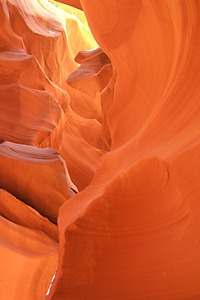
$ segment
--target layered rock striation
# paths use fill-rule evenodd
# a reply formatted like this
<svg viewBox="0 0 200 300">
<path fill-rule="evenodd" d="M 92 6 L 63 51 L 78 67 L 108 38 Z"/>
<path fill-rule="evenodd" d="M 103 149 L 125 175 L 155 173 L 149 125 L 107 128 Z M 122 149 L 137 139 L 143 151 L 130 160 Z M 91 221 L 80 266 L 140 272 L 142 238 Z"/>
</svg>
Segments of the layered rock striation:
<svg viewBox="0 0 200 300">
<path fill-rule="evenodd" d="M 198 300 L 200 296 L 199 278 L 200 270 L 200 217 L 199 190 L 200 166 L 200 98 L 199 19 L 200 5 L 198 1 L 105 0 L 95 1 L 11 0 L 0 0 L 0 13 L 2 24 L 0 32 L 0 253 L 2 286 L 0 296 L 1 300 L 37 300 L 41 299 L 58 300 Z"/>
</svg>

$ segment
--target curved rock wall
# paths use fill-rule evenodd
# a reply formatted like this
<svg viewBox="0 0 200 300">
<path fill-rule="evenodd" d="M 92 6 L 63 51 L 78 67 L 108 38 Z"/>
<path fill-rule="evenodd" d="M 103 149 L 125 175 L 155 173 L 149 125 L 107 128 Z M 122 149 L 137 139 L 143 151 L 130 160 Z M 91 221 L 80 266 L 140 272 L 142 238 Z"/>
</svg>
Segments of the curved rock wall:
<svg viewBox="0 0 200 300">
<path fill-rule="evenodd" d="M 0 292 L 1 300 L 38 300 L 42 299 L 57 300 L 200 300 L 199 276 L 200 272 L 200 233 L 199 229 L 200 211 L 199 197 L 200 159 L 200 65 L 199 52 L 200 46 L 199 25 L 200 4 L 198 0 L 163 0 L 64 1 L 56 2 L 52 0 L 0 0 L 0 13 L 2 24 L 0 32 L 0 254 L 2 286 Z"/>
</svg>

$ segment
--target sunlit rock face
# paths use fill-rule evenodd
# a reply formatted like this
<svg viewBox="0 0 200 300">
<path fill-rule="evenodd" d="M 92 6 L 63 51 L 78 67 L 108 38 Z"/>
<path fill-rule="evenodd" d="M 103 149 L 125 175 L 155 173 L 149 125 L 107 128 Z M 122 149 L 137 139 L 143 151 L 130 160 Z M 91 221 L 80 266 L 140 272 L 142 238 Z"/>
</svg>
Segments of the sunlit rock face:
<svg viewBox="0 0 200 300">
<path fill-rule="evenodd" d="M 5 300 L 136 300 L 200 300 L 200 187 L 199 183 L 200 173 L 200 61 L 199 54 L 200 44 L 199 21 L 200 5 L 198 1 L 106 0 L 69 0 L 57 2 L 50 0 L 0 0 L 0 197 L 0 260 L 1 280 L 0 299 Z"/>
</svg>

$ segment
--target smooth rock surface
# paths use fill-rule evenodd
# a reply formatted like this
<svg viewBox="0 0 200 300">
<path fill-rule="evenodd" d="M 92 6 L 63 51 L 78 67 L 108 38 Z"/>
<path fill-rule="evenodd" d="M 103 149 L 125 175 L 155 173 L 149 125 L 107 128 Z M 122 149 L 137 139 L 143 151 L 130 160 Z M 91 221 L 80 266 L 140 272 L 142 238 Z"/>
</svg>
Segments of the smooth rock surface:
<svg viewBox="0 0 200 300">
<path fill-rule="evenodd" d="M 66 300 L 200 300 L 200 187 L 199 183 L 200 173 L 200 60 L 199 56 L 200 42 L 199 25 L 200 2 L 195 0 L 185 1 L 173 0 L 112 0 L 50 1 L 44 0 L 0 0 L 0 14 L 2 25 L 0 29 L 0 242 L 1 282 L 0 299 L 5 300 Z"/>
</svg>

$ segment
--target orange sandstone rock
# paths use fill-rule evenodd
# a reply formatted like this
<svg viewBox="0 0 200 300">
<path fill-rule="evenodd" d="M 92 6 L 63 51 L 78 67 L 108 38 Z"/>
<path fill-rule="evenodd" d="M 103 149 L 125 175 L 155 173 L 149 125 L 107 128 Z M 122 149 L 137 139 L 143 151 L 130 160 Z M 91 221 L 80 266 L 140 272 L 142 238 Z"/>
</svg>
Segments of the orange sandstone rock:
<svg viewBox="0 0 200 300">
<path fill-rule="evenodd" d="M 35 147 L 16 144 L 5 142 L 0 145 L 0 158 L 2 170 L 1 169 L 0 187 L 11 193 L 18 198 L 22 200 L 27 204 L 38 210 L 42 214 L 50 219 L 51 221 L 56 222 L 59 208 L 77 189 L 71 181 L 64 161 L 53 149 L 49 148 L 40 149 Z"/>
<path fill-rule="evenodd" d="M 197 16 L 199 9 L 197 1 L 186 2 L 170 1 L 115 1 L 111 3 L 107 1 L 92 2 L 87 0 L 82 0 L 81 3 L 92 31 L 101 48 L 111 60 L 113 67 L 113 76 L 101 95 L 103 112 L 102 131 L 105 142 L 111 151 L 103 155 L 92 181 L 84 191 L 64 204 L 61 208 L 58 222 L 60 235 L 58 272 L 54 281 L 49 299 L 121 299 L 174 299 L 197 300 L 200 296 L 198 277 L 200 268 L 199 263 L 199 189 L 197 184 L 199 176 L 199 160 L 198 156 L 200 139 L 199 130 L 199 102 L 200 86 L 198 50 L 200 44 Z"/>
<path fill-rule="evenodd" d="M 0 229 L 0 253 L 2 284 L 0 299 L 6 300 L 33 299 L 66 300 L 196 300 L 200 299 L 199 275 L 200 271 L 199 190 L 200 164 L 199 154 L 200 138 L 200 106 L 199 13 L 200 9 L 198 1 L 104 0 L 98 1 L 8 0 L 0 0 L 0 15 L 2 22 L 0 30 Z M 88 24 L 96 40 L 92 36 Z"/>
<path fill-rule="evenodd" d="M 80 1 L 78 0 L 62 0 L 58 2 L 61 2 L 68 5 L 72 6 L 81 10 L 82 10 L 82 6 Z"/>
<path fill-rule="evenodd" d="M 7 219 L 19 225 L 26 227 L 35 229 L 45 233 L 58 242 L 58 239 L 57 226 L 53 224 L 46 218 L 45 218 L 41 215 L 35 210 L 20 200 L 16 198 L 11 194 L 10 194 L 6 191 L 1 189 L 0 192 L 0 214 Z"/>
<path fill-rule="evenodd" d="M 88 51 L 80 52 L 78 54 L 75 58 L 76 62 L 80 63 L 82 65 L 78 69 L 69 76 L 66 82 L 71 86 L 90 95 L 94 96 L 97 92 L 101 92 L 107 85 L 112 75 L 112 66 L 110 61 L 106 54 L 102 50 L 97 48 L 93 50 Z"/>
<path fill-rule="evenodd" d="M 57 243 L 41 231 L 36 230 L 17 225 L 0 216 L 0 233 L 1 231 L 0 244 L 1 276 L 2 283 L 1 286 L 1 298 L 10 300 L 15 299 L 46 299 L 46 292 L 51 281 L 52 275 L 56 271 L 57 265 Z"/>
</svg>

